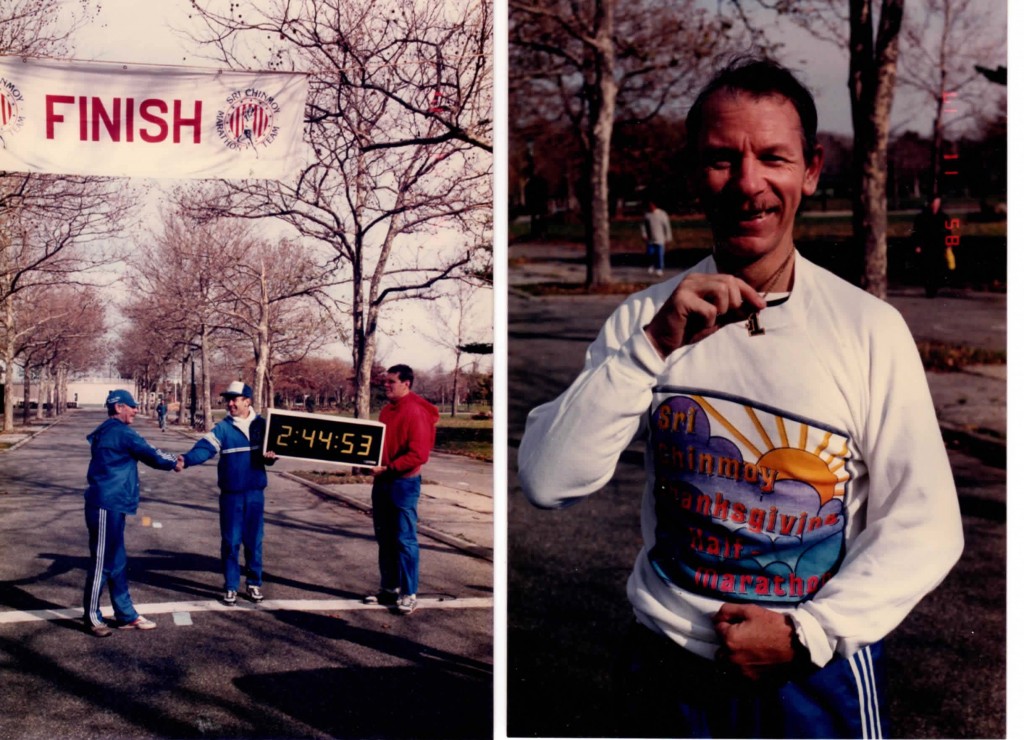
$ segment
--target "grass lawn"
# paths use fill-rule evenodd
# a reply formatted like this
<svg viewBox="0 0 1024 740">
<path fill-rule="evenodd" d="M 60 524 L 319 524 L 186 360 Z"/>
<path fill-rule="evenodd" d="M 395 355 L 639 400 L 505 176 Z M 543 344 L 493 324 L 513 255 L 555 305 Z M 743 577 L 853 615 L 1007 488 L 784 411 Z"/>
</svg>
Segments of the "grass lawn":
<svg viewBox="0 0 1024 740">
<path fill-rule="evenodd" d="M 452 417 L 443 409 L 437 425 L 435 451 L 460 455 L 487 462 L 493 462 L 493 418 L 475 419 L 469 415 L 460 413 L 457 417 Z M 352 418 L 350 413 L 334 413 L 318 409 L 317 413 Z M 376 411 L 371 417 L 376 418 Z M 214 417 L 218 418 L 215 410 Z"/>
<path fill-rule="evenodd" d="M 809 213 L 798 217 L 795 225 L 794 238 L 796 242 L 832 239 L 839 240 L 852 238 L 852 220 L 850 214 L 819 214 Z M 671 220 L 673 236 L 672 249 L 706 249 L 710 241 L 710 229 L 704 216 L 672 216 Z M 609 223 L 612 253 L 645 253 L 646 245 L 641 235 L 639 218 L 616 218 Z M 1006 238 L 1007 222 L 975 223 L 961 219 L 959 233 L 961 237 L 984 238 Z M 551 224 L 543 241 L 578 243 L 582 246 L 584 241 L 583 224 L 574 222 Z M 909 237 L 916 214 L 897 212 L 888 215 L 887 233 L 888 239 Z M 510 240 L 528 236 L 528 227 L 516 225 L 510 227 Z"/>
<path fill-rule="evenodd" d="M 473 419 L 467 416 L 459 416 L 455 417 L 442 413 L 437 426 L 435 450 L 452 454 L 456 454 L 487 462 L 493 462 L 493 419 Z"/>
</svg>

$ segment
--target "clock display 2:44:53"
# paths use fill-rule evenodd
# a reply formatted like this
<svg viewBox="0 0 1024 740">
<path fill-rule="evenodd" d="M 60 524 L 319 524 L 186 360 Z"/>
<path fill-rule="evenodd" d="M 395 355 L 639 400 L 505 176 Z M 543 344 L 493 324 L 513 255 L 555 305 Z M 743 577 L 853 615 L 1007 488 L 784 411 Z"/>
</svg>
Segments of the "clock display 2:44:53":
<svg viewBox="0 0 1024 740">
<path fill-rule="evenodd" d="M 269 409 L 264 451 L 273 451 L 280 457 L 288 457 L 359 466 L 375 466 L 380 464 L 385 428 L 380 422 L 274 409 Z"/>
</svg>

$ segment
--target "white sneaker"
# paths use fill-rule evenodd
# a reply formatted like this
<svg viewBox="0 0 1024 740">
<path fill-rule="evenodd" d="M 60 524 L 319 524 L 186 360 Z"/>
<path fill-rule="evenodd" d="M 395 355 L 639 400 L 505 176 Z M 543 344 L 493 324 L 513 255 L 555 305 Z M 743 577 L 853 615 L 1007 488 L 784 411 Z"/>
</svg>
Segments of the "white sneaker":
<svg viewBox="0 0 1024 740">
<path fill-rule="evenodd" d="M 417 604 L 416 595 L 403 595 L 398 598 L 397 608 L 398 612 L 404 614 L 409 614 L 417 608 Z"/>
<path fill-rule="evenodd" d="M 134 621 L 119 626 L 119 629 L 124 630 L 132 629 L 145 630 L 151 630 L 157 627 L 156 623 L 140 615 Z"/>
</svg>

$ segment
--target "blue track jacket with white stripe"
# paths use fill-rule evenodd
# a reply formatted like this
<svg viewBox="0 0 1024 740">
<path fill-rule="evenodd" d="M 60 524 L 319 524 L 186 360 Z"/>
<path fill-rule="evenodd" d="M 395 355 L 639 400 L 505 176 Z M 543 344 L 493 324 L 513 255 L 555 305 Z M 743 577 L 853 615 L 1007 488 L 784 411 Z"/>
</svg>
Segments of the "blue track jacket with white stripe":
<svg viewBox="0 0 1024 740">
<path fill-rule="evenodd" d="M 106 510 L 128 514 L 135 514 L 139 503 L 139 480 L 137 463 L 141 462 L 150 467 L 162 470 L 171 470 L 176 466 L 176 456 L 153 447 L 132 427 L 116 418 L 109 418 L 86 437 L 92 450 L 87 476 L 89 485 L 85 493 L 86 503 Z"/>
<path fill-rule="evenodd" d="M 267 421 L 257 414 L 250 424 L 248 437 L 235 425 L 233 417 L 229 415 L 219 422 L 184 455 L 186 467 L 202 464 L 219 453 L 218 470 L 218 486 L 224 494 L 266 488 L 268 481 L 265 468 L 267 463 L 262 451 Z"/>
</svg>

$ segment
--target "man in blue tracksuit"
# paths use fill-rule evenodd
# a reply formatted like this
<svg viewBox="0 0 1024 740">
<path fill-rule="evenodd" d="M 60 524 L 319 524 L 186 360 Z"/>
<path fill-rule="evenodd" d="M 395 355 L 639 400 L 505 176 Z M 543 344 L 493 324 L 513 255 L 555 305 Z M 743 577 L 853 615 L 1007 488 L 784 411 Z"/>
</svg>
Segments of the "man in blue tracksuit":
<svg viewBox="0 0 1024 740">
<path fill-rule="evenodd" d="M 115 618 L 120 629 L 155 629 L 155 623 L 138 614 L 133 605 L 128 588 L 127 561 L 124 538 L 126 515 L 135 515 L 139 502 L 138 461 L 160 470 L 176 470 L 176 457 L 150 446 L 131 426 L 138 406 L 127 390 L 113 390 L 106 399 L 108 419 L 87 436 L 91 446 L 91 458 L 87 474 L 88 487 L 85 493 L 85 517 L 88 530 L 90 555 L 83 600 L 84 618 L 87 629 L 97 637 L 108 637 L 112 631 L 102 617 L 99 602 L 104 584 L 108 585 Z"/>
<path fill-rule="evenodd" d="M 240 583 L 239 545 L 243 546 L 245 556 L 247 595 L 255 602 L 262 601 L 262 559 L 264 492 L 268 481 L 265 466 L 276 461 L 276 453 L 268 452 L 265 457 L 262 451 L 267 421 L 252 409 L 252 388 L 236 380 L 221 394 L 225 399 L 229 415 L 219 422 L 181 458 L 184 468 L 202 464 L 219 453 L 218 474 L 222 566 L 224 575 L 224 604 L 235 604 Z"/>
</svg>

